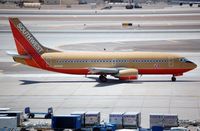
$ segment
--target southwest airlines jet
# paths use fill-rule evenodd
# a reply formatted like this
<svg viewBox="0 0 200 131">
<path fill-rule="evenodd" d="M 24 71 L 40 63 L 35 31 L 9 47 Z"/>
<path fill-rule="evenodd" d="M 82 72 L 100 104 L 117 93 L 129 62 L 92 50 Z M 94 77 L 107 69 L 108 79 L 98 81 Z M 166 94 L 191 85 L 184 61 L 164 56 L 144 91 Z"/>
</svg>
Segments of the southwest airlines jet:
<svg viewBox="0 0 200 131">
<path fill-rule="evenodd" d="M 114 77 L 119 78 L 119 80 L 134 80 L 138 78 L 138 75 L 152 74 L 159 75 L 172 75 L 171 81 L 176 81 L 176 76 L 180 76 L 184 73 L 194 69 L 198 66 L 189 60 L 183 57 L 173 54 L 164 53 L 148 52 L 63 52 L 52 49 L 45 47 L 39 43 L 36 39 L 29 31 L 20 21 L 18 18 L 9 18 L 11 28 L 15 42 L 18 53 L 12 54 L 14 61 L 30 66 L 38 68 L 45 70 L 57 72 L 62 73 L 83 75 L 87 75 L 92 74 L 99 75 L 99 79 L 102 83 L 107 81 L 106 75 L 110 75 Z"/>
</svg>

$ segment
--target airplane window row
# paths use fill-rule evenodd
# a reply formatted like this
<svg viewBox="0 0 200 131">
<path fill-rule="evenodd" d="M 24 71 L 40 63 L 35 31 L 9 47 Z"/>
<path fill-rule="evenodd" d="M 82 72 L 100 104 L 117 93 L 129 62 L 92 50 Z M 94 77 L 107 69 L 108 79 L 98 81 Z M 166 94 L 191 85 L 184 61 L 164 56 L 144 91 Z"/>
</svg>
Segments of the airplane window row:
<svg viewBox="0 0 200 131">
<path fill-rule="evenodd" d="M 98 62 L 96 63 L 101 62 L 112 62 L 112 60 L 59 60 L 56 62 L 61 63 L 93 63 L 96 62 L 94 63 Z"/>
<path fill-rule="evenodd" d="M 130 62 L 141 63 L 165 63 L 169 61 L 167 60 L 133 60 Z"/>
<path fill-rule="evenodd" d="M 58 60 L 57 63 L 127 63 L 131 62 L 136 63 L 164 63 L 169 61 L 167 60 Z"/>
</svg>

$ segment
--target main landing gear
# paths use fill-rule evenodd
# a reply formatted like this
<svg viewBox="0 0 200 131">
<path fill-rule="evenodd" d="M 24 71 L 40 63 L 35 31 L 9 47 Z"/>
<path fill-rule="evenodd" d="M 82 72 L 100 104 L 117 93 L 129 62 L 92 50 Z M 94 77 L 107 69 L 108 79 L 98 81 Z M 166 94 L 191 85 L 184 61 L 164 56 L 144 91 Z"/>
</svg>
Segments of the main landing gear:
<svg viewBox="0 0 200 131">
<path fill-rule="evenodd" d="M 100 75 L 99 78 L 100 81 L 103 82 L 107 82 L 107 80 L 106 75 Z"/>
<path fill-rule="evenodd" d="M 176 77 L 174 75 L 171 77 L 171 81 L 174 81 L 172 82 L 176 81 Z"/>
</svg>

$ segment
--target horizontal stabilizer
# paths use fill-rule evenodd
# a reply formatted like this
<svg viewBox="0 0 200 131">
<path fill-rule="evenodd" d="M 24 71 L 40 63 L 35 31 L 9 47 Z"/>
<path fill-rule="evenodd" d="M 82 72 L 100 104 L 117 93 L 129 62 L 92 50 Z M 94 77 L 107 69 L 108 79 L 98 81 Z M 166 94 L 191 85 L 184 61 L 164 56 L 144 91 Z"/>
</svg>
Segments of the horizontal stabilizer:
<svg viewBox="0 0 200 131">
<path fill-rule="evenodd" d="M 6 51 L 7 54 L 13 57 L 18 58 L 31 59 L 31 56 L 29 55 L 19 55 L 17 52 L 13 51 Z"/>
<path fill-rule="evenodd" d="M 11 56 L 20 55 L 15 51 L 6 51 L 6 55 L 7 54 Z"/>
</svg>

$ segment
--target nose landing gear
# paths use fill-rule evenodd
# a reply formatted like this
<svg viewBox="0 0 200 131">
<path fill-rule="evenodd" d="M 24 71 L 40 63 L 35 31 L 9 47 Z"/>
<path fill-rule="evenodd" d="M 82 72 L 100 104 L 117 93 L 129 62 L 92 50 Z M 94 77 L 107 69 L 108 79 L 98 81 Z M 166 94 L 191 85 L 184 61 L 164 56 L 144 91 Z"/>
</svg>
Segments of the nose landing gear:
<svg viewBox="0 0 200 131">
<path fill-rule="evenodd" d="M 172 76 L 171 79 L 171 81 L 174 81 L 172 82 L 176 81 L 176 77 L 174 76 Z"/>
</svg>

